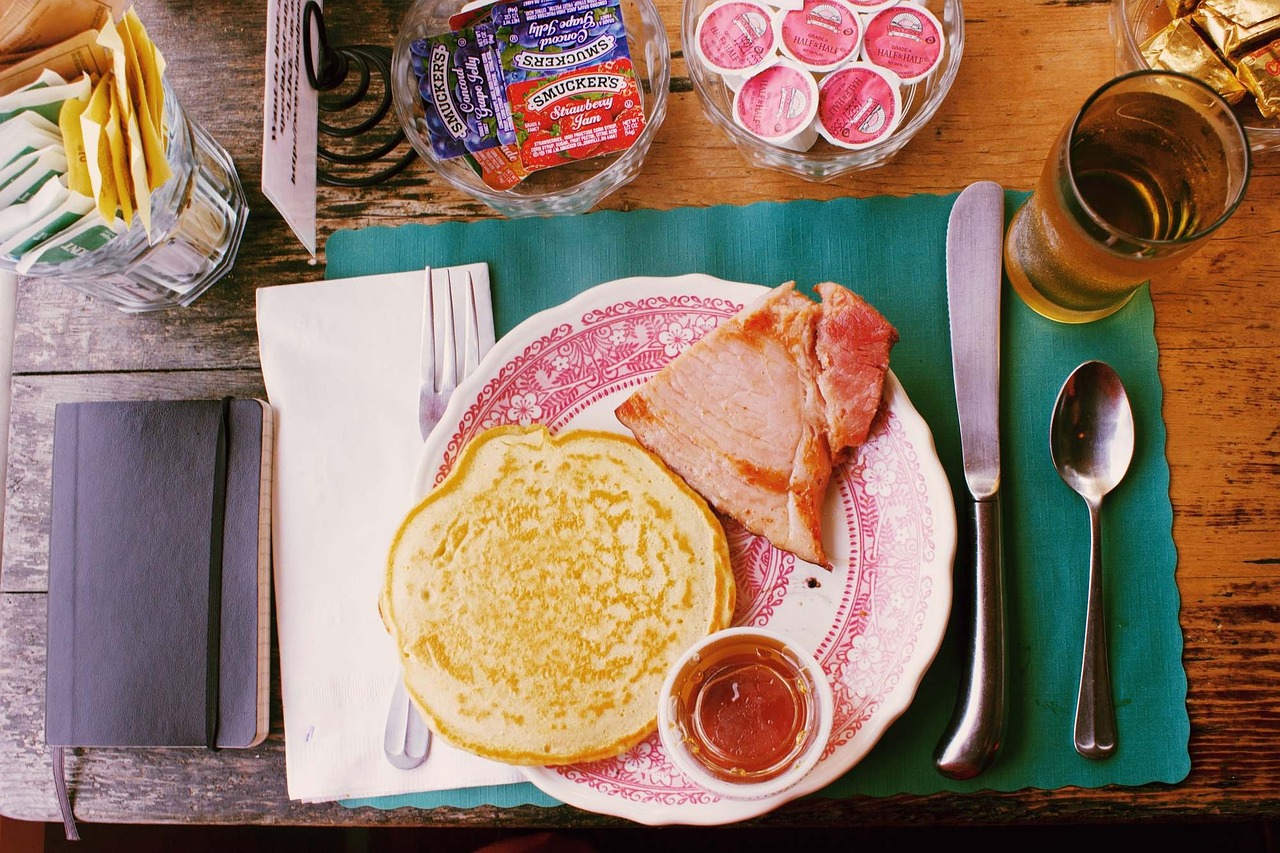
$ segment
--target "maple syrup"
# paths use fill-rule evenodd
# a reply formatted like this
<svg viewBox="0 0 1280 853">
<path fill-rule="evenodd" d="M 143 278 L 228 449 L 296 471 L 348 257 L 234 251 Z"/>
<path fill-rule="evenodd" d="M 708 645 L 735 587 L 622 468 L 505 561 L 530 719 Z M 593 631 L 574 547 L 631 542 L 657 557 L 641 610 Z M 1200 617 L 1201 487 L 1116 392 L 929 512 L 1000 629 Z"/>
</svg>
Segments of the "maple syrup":
<svg viewBox="0 0 1280 853">
<path fill-rule="evenodd" d="M 672 693 L 672 722 L 689 755 L 713 776 L 726 782 L 763 782 L 778 777 L 794 766 L 816 735 L 818 709 L 811 677 L 793 650 L 767 636 L 729 636 L 721 643 L 712 645 L 690 659 L 675 677 Z"/>
</svg>

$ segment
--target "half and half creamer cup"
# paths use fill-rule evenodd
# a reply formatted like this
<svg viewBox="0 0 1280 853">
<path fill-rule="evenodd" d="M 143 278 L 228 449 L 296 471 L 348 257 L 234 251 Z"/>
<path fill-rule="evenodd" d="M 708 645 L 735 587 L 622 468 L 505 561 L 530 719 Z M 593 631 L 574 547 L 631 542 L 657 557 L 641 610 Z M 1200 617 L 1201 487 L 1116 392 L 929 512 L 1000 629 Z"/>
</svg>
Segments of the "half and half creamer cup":
<svg viewBox="0 0 1280 853">
<path fill-rule="evenodd" d="M 865 17 L 881 10 L 897 4 L 903 0 L 847 0 L 848 4 Z"/>
<path fill-rule="evenodd" d="M 862 50 L 864 60 L 896 74 L 904 84 L 914 83 L 927 77 L 939 64 L 944 47 L 943 27 L 937 18 L 924 7 L 911 3 L 902 2 L 876 13 L 867 20 Z"/>
<path fill-rule="evenodd" d="M 813 74 L 792 60 L 781 57 L 771 65 L 751 76 L 734 94 L 733 116 L 736 123 L 755 136 L 774 145 L 796 151 L 808 151 L 817 139 L 815 120 L 818 110 L 818 86 Z"/>
<path fill-rule="evenodd" d="M 793 59 L 810 70 L 819 73 L 833 70 L 846 62 L 857 58 L 862 44 L 864 27 L 859 16 L 852 6 L 842 0 L 806 0 L 800 9 L 778 13 L 774 18 L 777 41 L 783 54 Z"/>
<path fill-rule="evenodd" d="M 753 0 L 718 0 L 705 9 L 700 16 L 696 27 L 693 48 L 708 68 L 722 75 L 730 88 L 735 90 L 749 77 L 775 60 L 777 53 L 776 38 L 772 22 L 773 12 L 770 8 Z"/>
<path fill-rule="evenodd" d="M 901 84 L 895 73 L 864 62 L 854 62 L 825 75 L 819 87 L 818 130 L 831 144 L 848 149 L 861 149 L 877 144 L 894 132 L 902 118 Z"/>
</svg>

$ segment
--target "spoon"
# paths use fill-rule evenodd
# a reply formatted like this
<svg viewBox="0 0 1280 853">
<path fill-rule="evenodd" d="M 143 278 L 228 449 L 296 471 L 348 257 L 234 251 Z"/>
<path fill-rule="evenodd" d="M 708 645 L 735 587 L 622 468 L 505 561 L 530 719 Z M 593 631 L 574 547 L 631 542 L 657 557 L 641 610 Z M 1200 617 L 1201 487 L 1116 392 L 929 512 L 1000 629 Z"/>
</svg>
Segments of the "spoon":
<svg viewBox="0 0 1280 853">
<path fill-rule="evenodd" d="M 1052 460 L 1064 482 L 1084 499 L 1088 507 L 1091 536 L 1090 566 L 1083 659 L 1074 729 L 1075 748 L 1084 758 L 1107 759 L 1116 749 L 1116 729 L 1108 659 L 1103 602 L 1101 535 L 1101 508 L 1104 497 L 1123 479 L 1132 458 L 1134 443 L 1133 417 L 1125 389 L 1116 371 L 1102 361 L 1088 361 L 1076 368 L 1063 385 L 1053 412 L 1050 430 Z"/>
</svg>

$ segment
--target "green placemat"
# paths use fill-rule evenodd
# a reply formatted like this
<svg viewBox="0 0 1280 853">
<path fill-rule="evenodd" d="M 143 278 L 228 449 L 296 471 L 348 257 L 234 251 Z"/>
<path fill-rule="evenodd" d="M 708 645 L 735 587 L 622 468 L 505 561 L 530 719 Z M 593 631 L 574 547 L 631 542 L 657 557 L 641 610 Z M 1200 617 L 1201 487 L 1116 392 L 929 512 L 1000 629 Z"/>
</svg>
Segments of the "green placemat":
<svg viewBox="0 0 1280 853">
<path fill-rule="evenodd" d="M 1006 284 L 1003 303 L 1002 434 L 1010 705 L 1007 739 L 996 763 L 976 780 L 953 782 L 934 771 L 930 756 L 955 704 L 961 667 L 960 618 L 954 620 L 913 704 L 861 763 L 816 796 L 881 795 L 1181 781 L 1190 769 L 1175 554 L 1152 304 L 1145 288 L 1118 314 L 1085 326 L 1057 325 L 1029 311 Z M 636 275 L 661 276 L 700 272 L 731 280 L 773 285 L 793 279 L 805 290 L 824 279 L 844 283 L 871 301 L 901 332 L 890 365 L 930 427 L 955 496 L 964 496 L 948 332 L 944 253 L 946 226 L 954 195 L 787 202 L 660 211 L 604 212 L 565 218 L 487 221 L 335 232 L 327 243 L 328 279 L 484 261 L 490 265 L 497 333 L 504 334 L 526 317 L 604 281 Z M 1131 470 L 1106 503 L 1104 514 L 1105 593 L 1119 740 L 1114 757 L 1097 763 L 1077 756 L 1071 742 L 1083 634 L 1089 545 L 1086 505 L 1060 481 L 1049 460 L 1047 429 L 1056 394 L 1073 367 L 1095 357 L 1112 364 L 1130 390 L 1139 440 Z M 399 807 L 556 804 L 529 784 L 343 802 L 349 806 Z M 965 525 L 956 566 L 958 609 L 966 606 Z M 1008 193 L 1006 209 L 1011 212 L 1026 194 Z"/>
</svg>

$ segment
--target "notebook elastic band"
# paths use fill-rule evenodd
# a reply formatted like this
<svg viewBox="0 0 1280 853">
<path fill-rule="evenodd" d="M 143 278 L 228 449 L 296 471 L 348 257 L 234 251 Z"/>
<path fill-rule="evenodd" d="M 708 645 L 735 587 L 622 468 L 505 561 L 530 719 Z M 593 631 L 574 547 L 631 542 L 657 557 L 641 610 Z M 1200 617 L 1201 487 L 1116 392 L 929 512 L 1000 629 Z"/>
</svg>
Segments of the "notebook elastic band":
<svg viewBox="0 0 1280 853">
<path fill-rule="evenodd" d="M 223 397 L 216 444 L 215 468 L 209 548 L 209 579 L 206 651 L 206 748 L 216 751 L 219 717 L 220 654 L 223 546 L 229 454 L 231 397 Z"/>
</svg>

